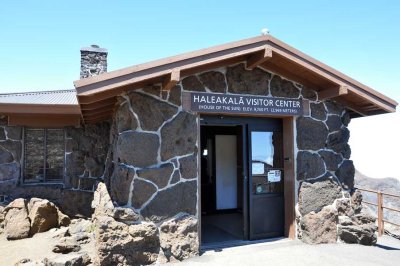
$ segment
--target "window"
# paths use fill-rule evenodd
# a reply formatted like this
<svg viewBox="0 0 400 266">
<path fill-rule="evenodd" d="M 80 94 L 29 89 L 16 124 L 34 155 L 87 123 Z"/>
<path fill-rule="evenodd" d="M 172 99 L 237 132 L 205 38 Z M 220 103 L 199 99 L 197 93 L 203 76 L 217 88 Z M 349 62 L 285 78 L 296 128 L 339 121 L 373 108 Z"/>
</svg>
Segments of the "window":
<svg viewBox="0 0 400 266">
<path fill-rule="evenodd" d="M 35 182 L 49 182 L 62 181 L 63 177 L 64 163 L 64 129 L 38 129 L 26 128 L 24 135 L 24 180 L 26 183 Z"/>
</svg>

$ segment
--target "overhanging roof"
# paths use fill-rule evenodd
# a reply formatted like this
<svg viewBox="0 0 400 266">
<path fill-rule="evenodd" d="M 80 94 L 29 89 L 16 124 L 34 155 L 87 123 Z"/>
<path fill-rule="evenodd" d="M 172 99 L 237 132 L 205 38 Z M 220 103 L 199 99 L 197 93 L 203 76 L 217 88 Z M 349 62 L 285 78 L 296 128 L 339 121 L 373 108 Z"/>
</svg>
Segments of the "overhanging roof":
<svg viewBox="0 0 400 266">
<path fill-rule="evenodd" d="M 81 115 L 80 107 L 78 103 L 75 90 L 58 90 L 56 91 L 48 91 L 30 92 L 18 93 L 0 94 L 0 114 L 8 116 L 8 125 L 14 125 L 37 126 L 45 127 L 68 126 L 79 126 Z"/>
<path fill-rule="evenodd" d="M 116 96 L 125 91 L 144 87 L 157 83 L 163 84 L 163 89 L 168 90 L 182 77 L 204 71 L 241 62 L 246 62 L 247 68 L 261 67 L 311 88 L 318 92 L 320 99 L 327 99 L 331 98 L 343 104 L 352 111 L 352 117 L 365 116 L 391 112 L 395 112 L 397 102 L 365 85 L 328 66 L 271 36 L 267 35 L 247 39 L 183 54 L 130 67 L 75 81 L 78 99 L 85 122 L 96 122 L 110 117 L 116 100 Z"/>
</svg>

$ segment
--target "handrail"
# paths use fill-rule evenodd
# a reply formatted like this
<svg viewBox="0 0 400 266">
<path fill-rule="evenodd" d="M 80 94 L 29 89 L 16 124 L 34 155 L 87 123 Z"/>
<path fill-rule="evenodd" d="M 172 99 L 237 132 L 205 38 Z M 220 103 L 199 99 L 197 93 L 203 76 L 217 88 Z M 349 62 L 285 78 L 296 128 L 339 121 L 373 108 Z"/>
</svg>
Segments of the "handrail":
<svg viewBox="0 0 400 266">
<path fill-rule="evenodd" d="M 382 208 L 397 212 L 400 212 L 400 210 L 398 209 L 393 208 L 385 206 L 382 206 Z"/>
<path fill-rule="evenodd" d="M 394 223 L 387 220 L 383 219 L 384 222 L 397 226 L 400 226 L 400 224 Z"/>
<path fill-rule="evenodd" d="M 392 197 L 400 199 L 400 195 L 397 195 L 389 193 L 379 191 L 365 188 L 355 188 L 358 190 L 366 192 L 373 193 L 377 195 L 377 204 L 372 202 L 367 201 L 363 201 L 363 203 L 371 205 L 376 206 L 378 211 L 378 235 L 381 236 L 385 233 L 384 224 L 385 223 L 387 223 L 400 227 L 400 224 L 395 223 L 384 219 L 383 214 L 383 210 L 385 209 L 390 211 L 399 212 L 400 214 L 400 209 L 393 208 L 386 206 L 384 206 L 384 202 L 383 197 L 386 196 Z"/>
<path fill-rule="evenodd" d="M 400 198 L 400 195 L 393 194 L 384 192 L 380 192 L 383 194 L 387 196 L 393 197 Z"/>
<path fill-rule="evenodd" d="M 363 199 L 363 203 L 375 206 L 378 206 L 378 204 L 367 201 L 364 201 Z"/>
<path fill-rule="evenodd" d="M 374 193 L 377 193 L 379 191 L 364 188 L 359 188 L 357 187 L 356 189 L 363 191 Z"/>
</svg>

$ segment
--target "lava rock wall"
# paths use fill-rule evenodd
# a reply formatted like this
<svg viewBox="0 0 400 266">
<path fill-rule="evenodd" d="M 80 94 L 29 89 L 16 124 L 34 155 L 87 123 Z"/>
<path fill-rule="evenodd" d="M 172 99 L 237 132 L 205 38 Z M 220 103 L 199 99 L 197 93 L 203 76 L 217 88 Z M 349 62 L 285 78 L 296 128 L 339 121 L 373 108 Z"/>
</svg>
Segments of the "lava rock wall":
<svg viewBox="0 0 400 266">
<path fill-rule="evenodd" d="M 198 131 L 199 122 L 195 115 L 181 109 L 181 91 L 210 92 L 259 95 L 309 100 L 310 104 L 310 114 L 296 118 L 296 158 L 297 172 L 296 179 L 300 197 L 298 205 L 299 237 L 303 236 L 300 222 L 306 214 L 317 212 L 350 194 L 344 192 L 354 187 L 354 168 L 350 159 L 350 149 L 348 145 L 349 133 L 347 126 L 350 121 L 349 115 L 343 107 L 332 101 L 322 102 L 318 100 L 318 95 L 312 88 L 308 88 L 262 69 L 246 70 L 243 63 L 185 77 L 169 91 L 162 91 L 159 86 L 148 87 L 132 91 L 120 96 L 111 131 L 112 135 L 114 170 L 113 174 L 107 182 L 113 199 L 118 205 L 131 208 L 140 215 L 141 219 L 158 224 L 175 216 L 179 213 L 185 213 L 198 218 L 197 200 L 198 164 L 197 160 L 199 140 Z M 333 214 L 335 229 L 332 234 L 337 237 L 337 215 Z M 326 215 L 332 217 L 330 213 Z"/>
<path fill-rule="evenodd" d="M 19 181 L 21 173 L 22 153 L 23 149 L 22 138 L 22 127 L 13 127 L 7 126 L 7 117 L 1 117 L 0 120 L 0 195 L 6 196 L 14 190 Z"/>
<path fill-rule="evenodd" d="M 110 163 L 107 163 L 109 149 L 110 129 L 109 122 L 104 122 L 99 124 L 76 128 L 69 127 L 65 129 L 65 155 L 64 176 L 60 176 L 61 182 L 57 184 L 52 184 L 40 183 L 25 185 L 23 182 L 22 170 L 23 164 L 23 156 L 30 156 L 24 154 L 23 133 L 23 127 L 17 126 L 7 126 L 7 120 L 4 116 L 0 121 L 0 196 L 4 196 L 4 201 L 11 201 L 17 198 L 25 198 L 38 197 L 48 199 L 56 203 L 61 209 L 65 213 L 72 217 L 80 215 L 88 217 L 93 213 L 90 204 L 93 198 L 93 192 L 97 182 L 102 179 L 110 173 Z"/>
<path fill-rule="evenodd" d="M 113 144 L 114 172 L 109 181 L 112 198 L 121 206 L 130 206 L 146 220 L 160 222 L 172 217 L 181 212 L 197 216 L 197 194 L 198 166 L 197 162 L 198 142 L 198 137 L 197 133 L 198 123 L 196 116 L 182 110 L 180 103 L 180 84 L 171 90 L 170 95 L 163 95 L 159 87 L 149 88 L 128 93 L 119 99 L 119 106 L 115 115 L 114 129 L 115 133 Z"/>
</svg>

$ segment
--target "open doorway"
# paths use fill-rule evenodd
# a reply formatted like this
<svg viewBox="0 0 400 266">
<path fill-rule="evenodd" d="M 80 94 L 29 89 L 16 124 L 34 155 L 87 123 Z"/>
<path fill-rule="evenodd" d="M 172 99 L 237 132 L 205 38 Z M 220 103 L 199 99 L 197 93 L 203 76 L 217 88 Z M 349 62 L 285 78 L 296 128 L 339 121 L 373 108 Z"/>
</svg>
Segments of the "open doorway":
<svg viewBox="0 0 400 266">
<path fill-rule="evenodd" d="M 200 145 L 201 167 L 201 243 L 203 248 L 244 244 L 248 241 L 284 236 L 285 220 L 285 205 L 284 190 L 285 178 L 283 144 L 283 120 L 275 118 L 257 118 L 235 117 L 207 116 L 201 118 L 201 125 L 200 129 L 201 137 Z"/>
<path fill-rule="evenodd" d="M 201 185 L 202 245 L 205 245 L 240 241 L 244 239 L 244 215 L 243 209 L 244 205 L 243 200 L 243 167 L 242 126 L 237 125 L 235 126 L 201 126 Z"/>
</svg>

